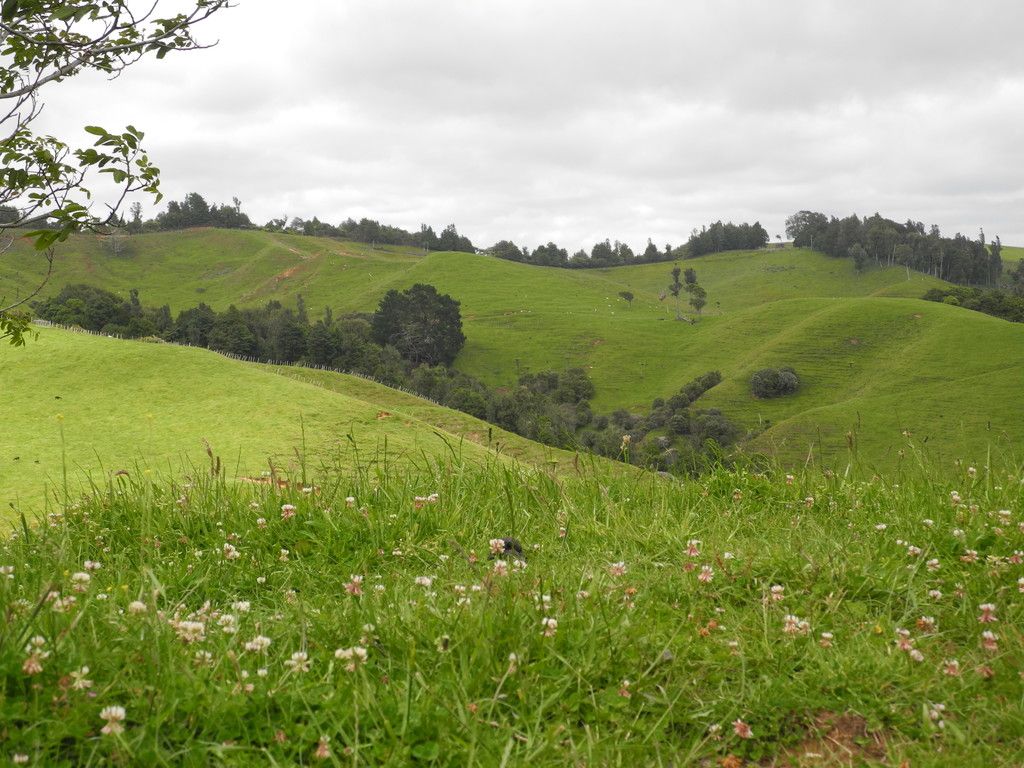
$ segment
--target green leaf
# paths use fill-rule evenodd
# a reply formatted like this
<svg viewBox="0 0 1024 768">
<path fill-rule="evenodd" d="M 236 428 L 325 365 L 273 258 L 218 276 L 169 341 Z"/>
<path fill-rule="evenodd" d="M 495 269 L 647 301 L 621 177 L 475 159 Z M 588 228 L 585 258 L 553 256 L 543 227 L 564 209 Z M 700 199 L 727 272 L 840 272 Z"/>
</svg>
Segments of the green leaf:
<svg viewBox="0 0 1024 768">
<path fill-rule="evenodd" d="M 104 128 L 97 126 L 86 126 L 84 130 L 88 133 L 97 136 L 107 136 L 108 132 Z"/>
<path fill-rule="evenodd" d="M 11 21 L 18 8 L 19 0 L 6 0 L 3 5 L 2 10 L 0 13 L 4 21 Z"/>
</svg>

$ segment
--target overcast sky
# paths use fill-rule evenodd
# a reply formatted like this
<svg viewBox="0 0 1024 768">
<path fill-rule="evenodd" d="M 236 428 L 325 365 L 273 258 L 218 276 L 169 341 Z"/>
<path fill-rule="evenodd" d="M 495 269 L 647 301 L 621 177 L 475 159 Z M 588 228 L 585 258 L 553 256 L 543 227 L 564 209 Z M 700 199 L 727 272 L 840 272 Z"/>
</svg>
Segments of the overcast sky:
<svg viewBox="0 0 1024 768">
<path fill-rule="evenodd" d="M 140 126 L 170 199 L 197 190 L 213 203 L 237 197 L 257 224 L 284 214 L 330 221 L 366 216 L 407 228 L 454 223 L 480 247 L 507 238 L 532 247 L 551 239 L 572 250 L 609 237 L 641 248 L 650 236 L 660 245 L 684 241 L 691 229 L 714 220 L 760 221 L 772 236 L 783 233 L 785 217 L 804 207 L 837 215 L 872 213 L 939 224 L 944 233 L 1000 235 L 1006 244 L 1024 244 L 1024 57 L 1020 52 L 1024 5 L 1020 0 L 974 0 L 969 3 L 887 0 L 656 0 L 291 0 L 243 0 L 197 33 L 216 48 L 138 64 L 113 82 L 83 76 L 45 91 L 46 112 L 37 127 L 75 139 L 84 124 Z"/>
</svg>

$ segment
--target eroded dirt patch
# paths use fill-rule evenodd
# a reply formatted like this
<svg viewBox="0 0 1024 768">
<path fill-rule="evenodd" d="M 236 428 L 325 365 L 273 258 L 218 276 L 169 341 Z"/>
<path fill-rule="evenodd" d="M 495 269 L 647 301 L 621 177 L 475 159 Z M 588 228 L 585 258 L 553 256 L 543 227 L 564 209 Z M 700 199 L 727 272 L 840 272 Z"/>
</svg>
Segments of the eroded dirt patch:
<svg viewBox="0 0 1024 768">
<path fill-rule="evenodd" d="M 870 765 L 884 765 L 887 752 L 884 733 L 868 731 L 866 719 L 854 713 L 842 713 L 822 712 L 817 715 L 807 737 L 796 746 L 786 750 L 775 758 L 762 764 L 771 768 L 809 768 L 813 766 L 824 768 Z"/>
</svg>

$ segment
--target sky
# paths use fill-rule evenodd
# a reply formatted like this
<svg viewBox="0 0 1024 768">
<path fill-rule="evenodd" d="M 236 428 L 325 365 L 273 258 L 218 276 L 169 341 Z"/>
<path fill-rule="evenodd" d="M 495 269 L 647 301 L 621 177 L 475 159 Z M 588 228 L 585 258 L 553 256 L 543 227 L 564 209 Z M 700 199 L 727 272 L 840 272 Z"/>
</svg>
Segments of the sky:
<svg viewBox="0 0 1024 768">
<path fill-rule="evenodd" d="M 365 216 L 409 229 L 453 223 L 480 248 L 506 238 L 531 248 L 551 240 L 573 251 L 607 238 L 643 248 L 650 237 L 660 246 L 683 243 L 693 229 L 714 221 L 760 221 L 774 239 L 790 214 L 805 208 L 839 216 L 872 214 L 939 225 L 945 234 L 1000 236 L 1005 244 L 1024 244 L 1024 57 L 1019 53 L 1024 7 L 1020 0 L 973 0 L 970 4 L 925 0 L 780 0 L 772 3 L 729 0 L 291 0 L 243 0 L 195 30 L 214 48 L 140 62 L 113 81 L 86 74 L 44 90 L 45 109 L 36 127 L 77 144 L 87 143 L 82 125 L 139 126 L 171 200 L 196 190 L 212 203 L 238 198 L 256 224 L 284 215 L 334 222 Z"/>
</svg>

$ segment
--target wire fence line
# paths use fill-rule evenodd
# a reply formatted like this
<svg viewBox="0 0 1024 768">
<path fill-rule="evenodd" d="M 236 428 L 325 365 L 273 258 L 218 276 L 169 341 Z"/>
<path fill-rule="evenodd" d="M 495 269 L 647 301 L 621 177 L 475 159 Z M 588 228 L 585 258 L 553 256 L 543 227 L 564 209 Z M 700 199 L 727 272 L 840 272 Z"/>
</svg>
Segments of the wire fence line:
<svg viewBox="0 0 1024 768">
<path fill-rule="evenodd" d="M 299 369 L 305 369 L 336 373 L 356 377 L 418 398 L 445 408 L 442 403 L 411 389 L 386 383 L 365 373 L 305 362 L 285 362 L 238 354 L 187 343 L 168 341 L 161 338 L 159 343 L 180 347 L 206 350 L 231 359 L 243 362 Z M 160 338 L 156 337 L 135 338 L 89 330 L 78 326 L 56 323 L 36 317 L 32 323 L 41 327 L 60 329 L 69 332 L 127 341 L 135 341 L 145 343 L 147 338 Z"/>
</svg>

